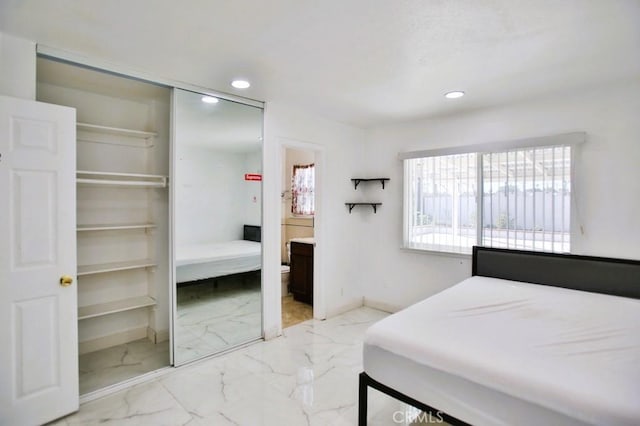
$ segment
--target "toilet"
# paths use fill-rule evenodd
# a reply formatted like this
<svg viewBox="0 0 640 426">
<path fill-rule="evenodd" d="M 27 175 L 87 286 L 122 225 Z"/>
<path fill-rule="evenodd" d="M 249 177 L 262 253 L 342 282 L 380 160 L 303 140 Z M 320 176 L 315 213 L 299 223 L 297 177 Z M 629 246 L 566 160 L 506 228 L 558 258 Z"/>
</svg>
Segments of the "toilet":
<svg viewBox="0 0 640 426">
<path fill-rule="evenodd" d="M 285 264 L 281 265 L 281 296 L 284 297 L 289 294 L 289 286 L 290 266 Z M 287 262 L 290 262 L 290 246 L 289 242 L 286 243 L 287 255 Z"/>
<path fill-rule="evenodd" d="M 289 284 L 290 266 L 288 265 L 281 265 L 281 292 L 282 290 L 281 296 L 284 297 L 288 295 L 289 294 L 288 287 L 289 289 Z"/>
</svg>

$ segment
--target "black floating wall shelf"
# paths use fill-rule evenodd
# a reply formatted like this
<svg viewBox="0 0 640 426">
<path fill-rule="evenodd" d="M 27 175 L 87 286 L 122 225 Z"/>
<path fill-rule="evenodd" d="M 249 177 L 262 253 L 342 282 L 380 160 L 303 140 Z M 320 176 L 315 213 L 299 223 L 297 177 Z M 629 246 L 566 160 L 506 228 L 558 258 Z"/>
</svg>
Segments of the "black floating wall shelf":
<svg viewBox="0 0 640 426">
<path fill-rule="evenodd" d="M 389 178 L 354 178 L 350 179 L 354 182 L 354 189 L 357 189 L 358 185 L 362 182 L 379 181 L 381 184 L 383 190 L 385 187 L 385 181 L 389 181 L 391 179 Z"/>
<path fill-rule="evenodd" d="M 351 213 L 354 207 L 363 205 L 370 206 L 373 208 L 374 213 L 378 212 L 377 211 L 377 207 L 381 205 L 382 205 L 382 203 L 372 202 L 356 202 L 350 203 L 348 202 L 344 204 L 349 207 L 349 213 Z"/>
</svg>

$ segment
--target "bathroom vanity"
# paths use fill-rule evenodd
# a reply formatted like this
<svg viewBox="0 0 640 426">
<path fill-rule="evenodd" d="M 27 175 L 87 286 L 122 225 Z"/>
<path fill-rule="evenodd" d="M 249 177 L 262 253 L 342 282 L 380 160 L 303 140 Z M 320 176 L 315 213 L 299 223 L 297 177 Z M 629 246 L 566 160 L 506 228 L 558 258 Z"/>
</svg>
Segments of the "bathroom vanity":
<svg viewBox="0 0 640 426">
<path fill-rule="evenodd" d="M 314 250 L 315 242 L 313 238 L 295 238 L 290 241 L 290 290 L 295 300 L 312 305 L 313 305 L 313 280 Z"/>
</svg>

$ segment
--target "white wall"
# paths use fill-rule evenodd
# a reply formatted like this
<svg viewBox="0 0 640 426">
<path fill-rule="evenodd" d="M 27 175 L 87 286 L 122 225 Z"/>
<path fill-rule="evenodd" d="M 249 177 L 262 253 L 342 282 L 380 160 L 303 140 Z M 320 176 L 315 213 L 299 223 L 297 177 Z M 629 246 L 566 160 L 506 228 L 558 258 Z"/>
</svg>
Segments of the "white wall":
<svg viewBox="0 0 640 426">
<path fill-rule="evenodd" d="M 0 33 L 0 94 L 21 98 L 35 100 L 36 96 L 36 43 L 6 34 Z"/>
<path fill-rule="evenodd" d="M 372 129 L 368 133 L 365 163 L 371 175 L 388 175 L 391 179 L 382 196 L 383 202 L 375 228 L 370 228 L 362 255 L 364 278 L 365 304 L 395 309 L 414 303 L 451 285 L 470 275 L 470 258 L 401 251 L 402 235 L 402 163 L 397 157 L 398 152 L 549 135 L 584 130 L 588 135 L 575 164 L 576 181 L 575 188 L 578 218 L 584 232 L 572 236 L 572 253 L 640 259 L 640 119 L 640 80 L 633 80 L 601 87 L 578 93 L 564 94 L 519 104 L 485 109 L 469 113 Z"/>
<path fill-rule="evenodd" d="M 245 200 L 244 207 L 244 220 L 243 224 L 260 226 L 262 219 L 262 183 L 259 181 L 244 181 Z M 262 174 L 262 149 L 255 152 L 244 154 L 244 168 L 242 173 Z"/>
<path fill-rule="evenodd" d="M 363 293 L 359 263 L 362 238 L 362 226 L 348 211 L 344 204 L 352 191 L 350 179 L 357 172 L 363 153 L 363 130 L 319 117 L 279 103 L 267 103 L 265 112 L 264 203 L 263 239 L 265 252 L 263 272 L 264 276 L 265 330 L 267 338 L 277 334 L 280 320 L 280 237 L 281 205 L 280 194 L 281 186 L 282 146 L 298 143 L 307 143 L 316 146 L 317 183 L 316 240 L 316 264 L 322 275 L 317 285 L 323 286 L 326 315 L 330 316 L 349 308 L 361 305 Z"/>
<path fill-rule="evenodd" d="M 175 238 L 177 247 L 188 244 L 206 242 L 221 242 L 242 239 L 245 220 L 250 216 L 256 216 L 256 211 L 250 211 L 249 206 L 259 206 L 258 199 L 254 204 L 248 186 L 251 182 L 244 182 L 244 175 L 247 168 L 247 158 L 245 154 L 225 152 L 206 147 L 178 144 L 177 149 L 175 205 Z"/>
</svg>

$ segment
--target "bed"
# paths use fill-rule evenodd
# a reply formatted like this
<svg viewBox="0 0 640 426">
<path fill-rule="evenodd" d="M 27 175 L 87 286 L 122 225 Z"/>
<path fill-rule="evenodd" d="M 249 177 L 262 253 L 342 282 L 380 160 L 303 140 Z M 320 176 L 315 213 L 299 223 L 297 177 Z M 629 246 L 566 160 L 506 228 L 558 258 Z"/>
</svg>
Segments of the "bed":
<svg viewBox="0 0 640 426">
<path fill-rule="evenodd" d="M 176 251 L 176 282 L 180 284 L 225 276 L 261 270 L 262 261 L 261 250 L 261 230 L 260 226 L 244 225 L 243 230 L 243 240 L 236 240 L 224 242 L 189 244 L 191 245 L 180 246 Z"/>
<path fill-rule="evenodd" d="M 366 425 L 368 387 L 374 388 L 430 414 L 432 421 L 444 420 L 452 424 L 497 425 L 583 425 L 587 424 L 640 425 L 640 261 L 474 247 L 472 277 L 448 289 L 374 324 L 366 331 L 363 348 L 363 371 L 360 375 L 359 424 Z"/>
</svg>

